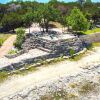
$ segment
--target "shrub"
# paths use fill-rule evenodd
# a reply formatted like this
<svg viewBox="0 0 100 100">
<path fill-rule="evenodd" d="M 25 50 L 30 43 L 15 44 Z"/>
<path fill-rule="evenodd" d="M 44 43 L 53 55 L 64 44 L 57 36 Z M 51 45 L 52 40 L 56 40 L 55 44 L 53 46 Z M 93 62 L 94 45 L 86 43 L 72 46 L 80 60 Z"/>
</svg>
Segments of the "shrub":
<svg viewBox="0 0 100 100">
<path fill-rule="evenodd" d="M 75 50 L 71 49 L 69 51 L 71 57 L 73 58 L 75 53 Z"/>
<path fill-rule="evenodd" d="M 21 28 L 20 27 L 17 31 L 17 38 L 14 44 L 16 48 L 17 47 L 19 49 L 21 49 L 22 44 L 24 40 L 25 34 L 25 30 L 24 30 Z"/>
</svg>

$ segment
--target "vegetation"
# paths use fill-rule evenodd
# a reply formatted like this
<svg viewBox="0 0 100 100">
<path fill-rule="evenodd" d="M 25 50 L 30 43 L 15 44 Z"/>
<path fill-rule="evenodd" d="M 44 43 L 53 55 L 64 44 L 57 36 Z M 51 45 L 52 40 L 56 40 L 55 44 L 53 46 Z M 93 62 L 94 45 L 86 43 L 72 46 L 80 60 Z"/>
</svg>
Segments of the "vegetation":
<svg viewBox="0 0 100 100">
<path fill-rule="evenodd" d="M 72 26 L 72 29 L 75 31 L 85 31 L 89 29 L 89 24 L 87 20 L 83 14 L 79 9 L 75 7 L 71 12 L 70 16 L 67 17 L 67 22 L 69 26 Z"/>
<path fill-rule="evenodd" d="M 78 55 L 76 55 L 74 56 L 69 58 L 70 61 L 78 61 L 82 58 L 88 53 L 86 52 L 82 53 Z"/>
<path fill-rule="evenodd" d="M 76 52 L 72 49 L 71 48 L 69 52 L 71 57 L 73 58 L 75 53 Z"/>
<path fill-rule="evenodd" d="M 95 28 L 91 30 L 88 30 L 82 33 L 89 35 L 87 34 L 97 33 L 95 32 L 100 32 L 100 28 Z"/>
<path fill-rule="evenodd" d="M 41 100 L 78 100 L 78 96 L 76 94 L 68 93 L 63 89 L 62 90 L 54 92 L 55 93 L 44 95 L 45 96 L 41 96 Z"/>
<path fill-rule="evenodd" d="M 7 72 L 0 72 L 0 83 L 4 81 L 8 78 L 8 76 Z"/>
<path fill-rule="evenodd" d="M 25 29 L 24 31 L 21 27 L 20 29 L 18 29 L 16 33 L 17 33 L 17 38 L 14 44 L 18 49 L 21 49 L 21 46 L 24 40 L 25 34 Z"/>
<path fill-rule="evenodd" d="M 15 31 L 16 28 L 23 27 L 31 27 L 29 26 L 33 23 L 31 22 L 38 22 L 40 25 L 41 26 L 46 29 L 47 32 L 48 30 L 50 20 L 51 21 L 55 22 L 53 21 L 60 22 L 64 27 L 70 25 L 71 25 L 74 30 L 77 31 L 81 30 L 83 31 L 88 29 L 89 27 L 88 23 L 89 23 L 95 27 L 98 22 L 100 22 L 100 3 L 95 3 L 90 1 L 92 0 L 86 0 L 86 3 L 85 0 L 78 0 L 78 2 L 70 2 L 68 3 L 62 2 L 55 0 L 50 0 L 49 2 L 44 4 L 45 3 L 41 3 L 34 1 L 28 1 L 24 2 L 18 1 L 14 2 L 10 2 L 6 4 L 0 4 L 0 31 L 4 32 L 5 31 L 11 31 L 11 30 Z M 68 17 L 70 15 L 69 19 L 74 19 L 72 20 L 69 20 L 67 24 L 66 22 L 66 17 Z M 82 23 L 80 23 L 79 19 L 80 19 Z M 74 22 L 72 25 L 73 20 L 74 21 Z M 76 10 L 76 15 L 75 13 Z M 76 28 L 75 26 L 76 24 Z M 80 28 L 79 26 L 80 24 Z M 88 19 L 88 22 L 87 21 Z"/>
<path fill-rule="evenodd" d="M 41 26 L 42 24 L 43 30 L 43 32 L 45 28 L 46 32 L 48 32 L 49 24 L 50 21 L 57 21 L 58 20 L 60 15 L 60 11 L 57 9 L 53 7 L 48 4 L 44 4 L 46 5 L 41 5 L 37 10 L 35 13 L 36 18 L 35 16 L 36 19 L 37 17 L 37 21 Z"/>
<path fill-rule="evenodd" d="M 10 35 L 11 37 L 11 34 L 2 34 L 1 32 L 0 37 L 0 46 L 2 46 L 2 44 L 3 44 L 5 40 L 9 38 Z"/>
<path fill-rule="evenodd" d="M 25 25 L 29 27 L 29 34 L 30 32 L 30 27 L 33 21 L 34 17 L 32 12 L 30 12 L 26 13 L 23 17 L 23 21 Z"/>
<path fill-rule="evenodd" d="M 17 50 L 11 50 L 7 53 L 10 54 L 16 54 L 17 52 Z"/>
<path fill-rule="evenodd" d="M 78 92 L 83 95 L 88 94 L 91 92 L 95 91 L 96 89 L 96 83 L 88 82 L 90 81 L 85 80 L 84 82 L 80 87 Z"/>
<path fill-rule="evenodd" d="M 10 29 L 14 30 L 12 31 L 15 32 L 15 28 L 17 28 L 21 26 L 22 25 L 18 25 L 21 24 L 21 19 L 20 15 L 17 14 L 12 12 L 13 13 L 8 14 L 10 15 L 7 14 L 3 15 L 5 16 L 3 17 L 1 22 L 3 27 L 6 28 L 6 31 Z"/>
<path fill-rule="evenodd" d="M 100 46 L 100 42 L 96 42 L 92 43 L 93 48 L 94 47 L 96 47 Z"/>
</svg>

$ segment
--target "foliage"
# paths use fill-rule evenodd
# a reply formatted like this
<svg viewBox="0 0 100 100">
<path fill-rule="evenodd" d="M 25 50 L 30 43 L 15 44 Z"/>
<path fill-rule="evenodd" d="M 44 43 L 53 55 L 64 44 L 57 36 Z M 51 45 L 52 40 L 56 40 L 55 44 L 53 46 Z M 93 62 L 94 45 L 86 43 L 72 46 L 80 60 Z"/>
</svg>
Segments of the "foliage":
<svg viewBox="0 0 100 100">
<path fill-rule="evenodd" d="M 69 52 L 71 57 L 73 58 L 73 57 L 75 53 L 76 52 L 72 49 L 70 49 Z"/>
<path fill-rule="evenodd" d="M 43 30 L 45 28 L 47 32 L 49 27 L 49 22 L 51 21 L 55 21 L 59 19 L 60 15 L 60 11 L 56 9 L 48 4 L 46 4 L 41 6 L 40 6 L 35 13 L 35 16 L 37 17 L 35 17 L 38 23 L 40 23 L 41 26 L 42 24 Z"/>
<path fill-rule="evenodd" d="M 18 49 L 21 49 L 22 44 L 24 40 L 25 34 L 25 29 L 24 31 L 21 27 L 20 29 L 18 29 L 16 33 L 17 33 L 17 38 L 14 44 Z"/>
<path fill-rule="evenodd" d="M 56 0 L 51 0 L 47 3 L 40 3 L 36 1 L 32 1 L 20 2 L 18 1 L 14 2 L 10 2 L 6 4 L 0 4 L 0 25 L 1 25 L 2 25 L 3 31 L 7 31 L 14 30 L 16 28 L 23 27 L 23 25 L 30 27 L 31 23 L 32 24 L 34 18 L 34 22 L 38 22 L 41 25 L 47 30 L 48 30 L 48 26 L 49 22 L 47 21 L 55 21 L 59 22 L 64 25 L 62 26 L 67 26 L 66 20 L 66 16 L 69 16 L 71 11 L 74 7 L 76 7 L 82 11 L 82 12 L 88 20 L 90 22 L 91 19 L 93 22 L 92 24 L 96 25 L 96 23 L 98 23 L 100 19 L 100 5 L 99 1 L 98 3 L 91 2 L 91 0 L 86 0 L 86 3 L 83 4 L 85 5 L 81 7 L 79 3 L 77 2 L 64 2 Z M 84 1 L 85 0 L 78 0 L 80 3 Z M 44 24 L 43 20 L 46 19 Z M 92 3 L 89 3 L 90 2 Z"/>
<path fill-rule="evenodd" d="M 83 14 L 79 9 L 75 7 L 71 12 L 70 16 L 68 17 L 67 18 L 67 22 L 69 26 L 72 26 L 72 29 L 76 31 L 87 31 L 85 30 L 89 29 L 89 24 L 87 20 Z"/>
<path fill-rule="evenodd" d="M 30 12 L 26 13 L 23 17 L 23 21 L 25 25 L 29 27 L 29 34 L 30 32 L 30 27 L 33 21 L 34 17 L 32 12 Z"/>
<path fill-rule="evenodd" d="M 5 14 L 3 18 L 2 19 L 1 24 L 2 22 L 2 26 L 6 28 L 6 30 L 10 30 L 9 29 L 14 31 L 15 28 L 20 27 L 21 22 L 22 24 L 21 16 L 15 13 L 11 13 L 9 14 Z"/>
</svg>

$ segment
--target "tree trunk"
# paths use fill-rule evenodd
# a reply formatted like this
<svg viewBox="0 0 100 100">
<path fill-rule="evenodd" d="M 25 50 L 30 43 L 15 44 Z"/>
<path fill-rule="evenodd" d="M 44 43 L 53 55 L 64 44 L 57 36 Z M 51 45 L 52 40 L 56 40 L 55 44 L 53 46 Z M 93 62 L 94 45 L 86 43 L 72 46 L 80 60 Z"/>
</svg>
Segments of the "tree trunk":
<svg viewBox="0 0 100 100">
<path fill-rule="evenodd" d="M 13 27 L 13 32 L 14 34 L 15 30 Z"/>
<path fill-rule="evenodd" d="M 29 27 L 29 35 L 30 33 L 30 25 Z"/>
<path fill-rule="evenodd" d="M 46 32 L 48 32 L 48 23 L 49 22 L 45 23 Z"/>
</svg>

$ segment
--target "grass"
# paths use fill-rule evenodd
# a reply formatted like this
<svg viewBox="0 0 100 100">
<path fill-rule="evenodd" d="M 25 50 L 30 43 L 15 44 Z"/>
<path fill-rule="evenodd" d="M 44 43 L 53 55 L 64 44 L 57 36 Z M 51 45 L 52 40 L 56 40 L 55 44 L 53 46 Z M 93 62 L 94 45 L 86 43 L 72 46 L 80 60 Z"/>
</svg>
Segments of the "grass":
<svg viewBox="0 0 100 100">
<path fill-rule="evenodd" d="M 10 54 L 16 54 L 18 50 L 11 50 L 7 53 Z"/>
<path fill-rule="evenodd" d="M 99 47 L 100 46 L 100 42 L 95 42 L 91 45 L 94 47 Z"/>
<path fill-rule="evenodd" d="M 92 82 L 88 80 L 82 80 L 81 82 L 71 83 L 68 85 L 71 87 L 71 91 L 69 92 L 67 92 L 67 89 L 63 89 L 63 87 L 61 90 L 53 92 L 50 92 L 46 94 L 41 96 L 40 100 L 81 100 L 79 99 L 81 95 L 84 96 L 88 95 L 90 93 L 94 92 L 94 93 L 98 92 L 97 89 L 99 85 L 99 84 Z M 73 90 L 77 91 L 73 93 Z M 77 89 L 74 89 L 75 88 Z"/>
<path fill-rule="evenodd" d="M 10 73 L 8 71 L 4 71 L 0 72 L 0 83 L 2 83 L 6 80 L 9 78 L 7 77 L 11 78 L 13 76 L 22 75 L 26 75 L 31 72 L 34 72 L 38 70 L 38 68 L 31 66 L 30 67 L 22 70 L 15 70 L 14 72 Z"/>
<path fill-rule="evenodd" d="M 62 90 L 54 92 L 55 93 L 48 94 L 41 96 L 40 100 L 78 100 L 78 96 L 76 94 L 68 93 L 62 89 Z"/>
<path fill-rule="evenodd" d="M 96 28 L 92 30 L 88 30 L 85 32 L 82 32 L 87 35 L 90 34 L 98 32 L 100 32 L 100 28 Z"/>
<path fill-rule="evenodd" d="M 9 76 L 7 72 L 0 72 L 0 83 L 5 81 L 8 77 Z"/>
<path fill-rule="evenodd" d="M 2 45 L 6 39 L 8 39 L 11 35 L 12 34 L 8 34 L 0 33 L 0 46 L 2 46 Z"/>
<path fill-rule="evenodd" d="M 88 52 L 88 50 L 84 52 L 79 54 L 80 55 L 76 55 L 72 57 L 68 58 L 68 60 L 73 61 L 78 61 L 84 57 L 84 55 L 85 57 Z"/>
<path fill-rule="evenodd" d="M 90 81 L 85 80 L 80 87 L 78 91 L 81 95 L 85 95 L 90 93 L 96 90 L 96 83 L 88 82 Z"/>
<path fill-rule="evenodd" d="M 79 85 L 76 83 L 71 83 L 70 82 L 69 87 L 74 88 L 75 88 Z"/>
<path fill-rule="evenodd" d="M 36 67 L 30 66 L 30 67 L 23 70 L 24 69 L 20 70 L 16 70 L 13 74 L 12 72 L 12 75 L 27 75 L 28 73 L 37 71 L 39 69 Z"/>
</svg>

